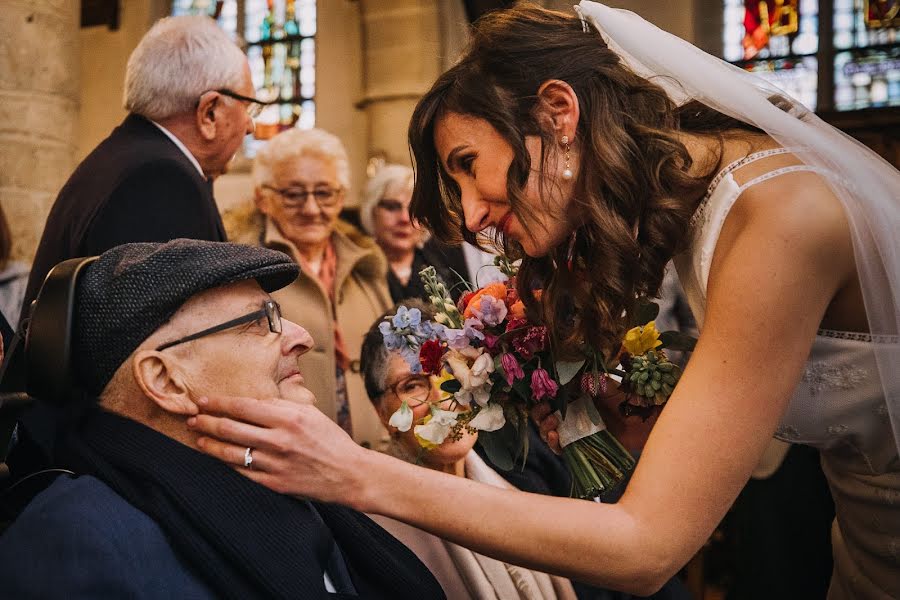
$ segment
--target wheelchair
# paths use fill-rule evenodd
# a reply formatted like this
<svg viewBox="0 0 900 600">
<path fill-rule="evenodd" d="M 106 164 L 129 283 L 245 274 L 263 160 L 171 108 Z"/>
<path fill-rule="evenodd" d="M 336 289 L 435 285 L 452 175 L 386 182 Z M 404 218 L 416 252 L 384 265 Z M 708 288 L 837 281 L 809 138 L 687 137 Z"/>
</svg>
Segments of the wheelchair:
<svg viewBox="0 0 900 600">
<path fill-rule="evenodd" d="M 72 472 L 53 467 L 41 447 L 20 427 L 23 416 L 44 406 L 52 410 L 66 406 L 70 398 L 79 393 L 72 370 L 72 338 L 74 326 L 74 306 L 78 279 L 88 265 L 95 261 L 97 256 L 63 261 L 50 271 L 28 313 L 13 336 L 0 367 L 0 534 L 11 523 L 32 497 L 48 486 L 59 474 Z"/>
</svg>

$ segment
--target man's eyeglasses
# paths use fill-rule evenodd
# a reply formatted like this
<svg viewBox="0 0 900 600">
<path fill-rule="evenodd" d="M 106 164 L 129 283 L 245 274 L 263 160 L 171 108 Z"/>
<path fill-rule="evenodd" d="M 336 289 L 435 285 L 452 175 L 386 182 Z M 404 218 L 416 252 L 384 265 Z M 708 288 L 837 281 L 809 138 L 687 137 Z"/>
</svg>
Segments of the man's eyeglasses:
<svg viewBox="0 0 900 600">
<path fill-rule="evenodd" d="M 224 96 L 226 96 L 247 103 L 246 110 L 251 119 L 256 119 L 261 113 L 263 109 L 272 103 L 239 94 L 228 89 L 223 88 L 223 89 L 212 90 Z"/>
<path fill-rule="evenodd" d="M 312 196 L 319 207 L 323 209 L 334 207 L 338 203 L 343 190 L 342 188 L 319 187 L 309 190 L 299 187 L 277 188 L 266 185 L 261 186 L 274 193 L 280 197 L 283 205 L 287 208 L 297 208 L 304 205 L 308 196 Z"/>
<path fill-rule="evenodd" d="M 410 375 L 389 386 L 388 389 L 394 393 L 397 397 L 414 407 L 427 402 L 433 389 L 431 377 L 427 375 Z"/>
<path fill-rule="evenodd" d="M 253 322 L 265 317 L 268 322 L 268 327 L 270 332 L 280 334 L 282 330 L 281 314 L 279 305 L 274 300 L 267 300 L 263 302 L 263 308 L 259 310 L 189 335 L 173 341 L 162 344 L 155 349 L 161 351 L 183 343 L 195 340 L 229 329 L 245 324 Z"/>
</svg>

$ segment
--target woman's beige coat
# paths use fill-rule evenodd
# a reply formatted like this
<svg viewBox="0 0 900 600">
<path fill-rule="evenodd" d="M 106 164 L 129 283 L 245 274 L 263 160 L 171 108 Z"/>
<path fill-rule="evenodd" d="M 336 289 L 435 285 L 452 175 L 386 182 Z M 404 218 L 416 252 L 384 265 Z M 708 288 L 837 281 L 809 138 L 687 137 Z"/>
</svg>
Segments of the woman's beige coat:
<svg viewBox="0 0 900 600">
<path fill-rule="evenodd" d="M 330 315 L 335 311 L 352 365 L 346 374 L 348 394 L 354 441 L 377 450 L 384 448 L 388 437 L 372 404 L 367 397 L 359 368 L 360 351 L 364 335 L 376 320 L 392 306 L 386 282 L 387 260 L 373 240 L 349 224 L 339 221 L 332 236 L 337 258 L 334 307 L 316 277 L 302 272 L 296 281 L 271 295 L 280 305 L 284 317 L 304 327 L 313 336 L 315 347 L 299 359 L 299 366 L 307 386 L 315 394 L 318 408 L 331 418 L 336 419 L 334 332 Z M 296 246 L 282 236 L 273 222 L 256 215 L 240 224 L 241 230 L 230 238 L 243 243 L 259 243 L 260 237 L 264 246 L 285 252 L 298 261 Z M 255 222 L 255 241 L 252 229 L 246 228 Z"/>
</svg>

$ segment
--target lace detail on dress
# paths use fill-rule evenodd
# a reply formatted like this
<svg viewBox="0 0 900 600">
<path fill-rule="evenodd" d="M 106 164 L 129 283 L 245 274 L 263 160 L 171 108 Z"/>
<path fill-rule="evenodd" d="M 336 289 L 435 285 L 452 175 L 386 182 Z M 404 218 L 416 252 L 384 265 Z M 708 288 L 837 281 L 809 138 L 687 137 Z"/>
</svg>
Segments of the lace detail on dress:
<svg viewBox="0 0 900 600">
<path fill-rule="evenodd" d="M 793 165 L 772 170 L 748 181 L 739 187 L 739 194 L 751 187 L 757 184 L 787 173 L 800 172 L 804 171 L 817 173 L 824 176 L 828 174 L 824 171 L 816 167 L 807 165 Z"/>
<path fill-rule="evenodd" d="M 829 390 L 848 390 L 857 387 L 869 377 L 869 370 L 849 365 L 832 366 L 825 362 L 813 362 L 807 364 L 801 380 L 806 383 L 813 394 Z"/>
<path fill-rule="evenodd" d="M 900 343 L 900 336 L 894 335 L 873 335 L 869 333 L 840 331 L 839 330 L 819 329 L 817 332 L 817 336 L 837 339 L 873 343 L 895 344 Z"/>
<path fill-rule="evenodd" d="M 770 156 L 789 153 L 791 150 L 784 148 L 775 148 L 758 152 L 752 153 L 730 163 L 715 176 L 710 183 L 704 196 L 701 200 L 689 223 L 689 228 L 693 229 L 701 219 L 706 210 L 706 206 L 710 197 L 715 189 L 725 176 L 744 165 Z"/>
<path fill-rule="evenodd" d="M 798 439 L 800 437 L 799 433 L 795 427 L 788 425 L 780 425 L 776 430 L 774 435 L 778 438 L 786 441 L 790 441 Z"/>
</svg>

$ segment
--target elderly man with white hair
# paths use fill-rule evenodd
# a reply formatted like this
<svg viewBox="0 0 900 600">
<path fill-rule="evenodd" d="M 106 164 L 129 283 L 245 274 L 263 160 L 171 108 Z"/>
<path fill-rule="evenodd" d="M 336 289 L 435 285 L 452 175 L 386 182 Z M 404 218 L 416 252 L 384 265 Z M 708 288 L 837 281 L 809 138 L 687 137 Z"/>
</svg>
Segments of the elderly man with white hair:
<svg viewBox="0 0 900 600">
<path fill-rule="evenodd" d="M 225 234 L 212 194 L 212 180 L 223 173 L 247 133 L 253 132 L 253 117 L 263 105 L 256 100 L 245 54 L 207 17 L 172 17 L 158 21 L 139 43 L 129 58 L 125 79 L 124 105 L 130 115 L 84 159 L 63 187 L 49 215 L 26 292 L 26 307 L 35 296 L 49 269 L 58 262 L 72 257 L 98 254 L 120 243 L 143 241 L 165 241 L 179 237 L 224 241 Z"/>
<path fill-rule="evenodd" d="M 27 286 L 23 316 L 52 266 L 71 257 L 96 255 L 121 243 L 159 241 L 181 238 L 225 241 L 226 235 L 212 193 L 212 179 L 223 173 L 245 136 L 253 130 L 252 117 L 261 104 L 252 97 L 254 92 L 246 56 L 211 19 L 204 17 L 175 17 L 159 20 L 139 43 L 128 60 L 125 82 L 124 104 L 129 113 L 123 122 L 84 159 L 61 190 L 49 214 Z M 34 445 L 23 443 L 17 458 L 11 457 L 11 466 L 27 472 L 46 462 L 55 417 L 38 407 L 24 416 L 19 438 L 33 440 Z"/>
</svg>

